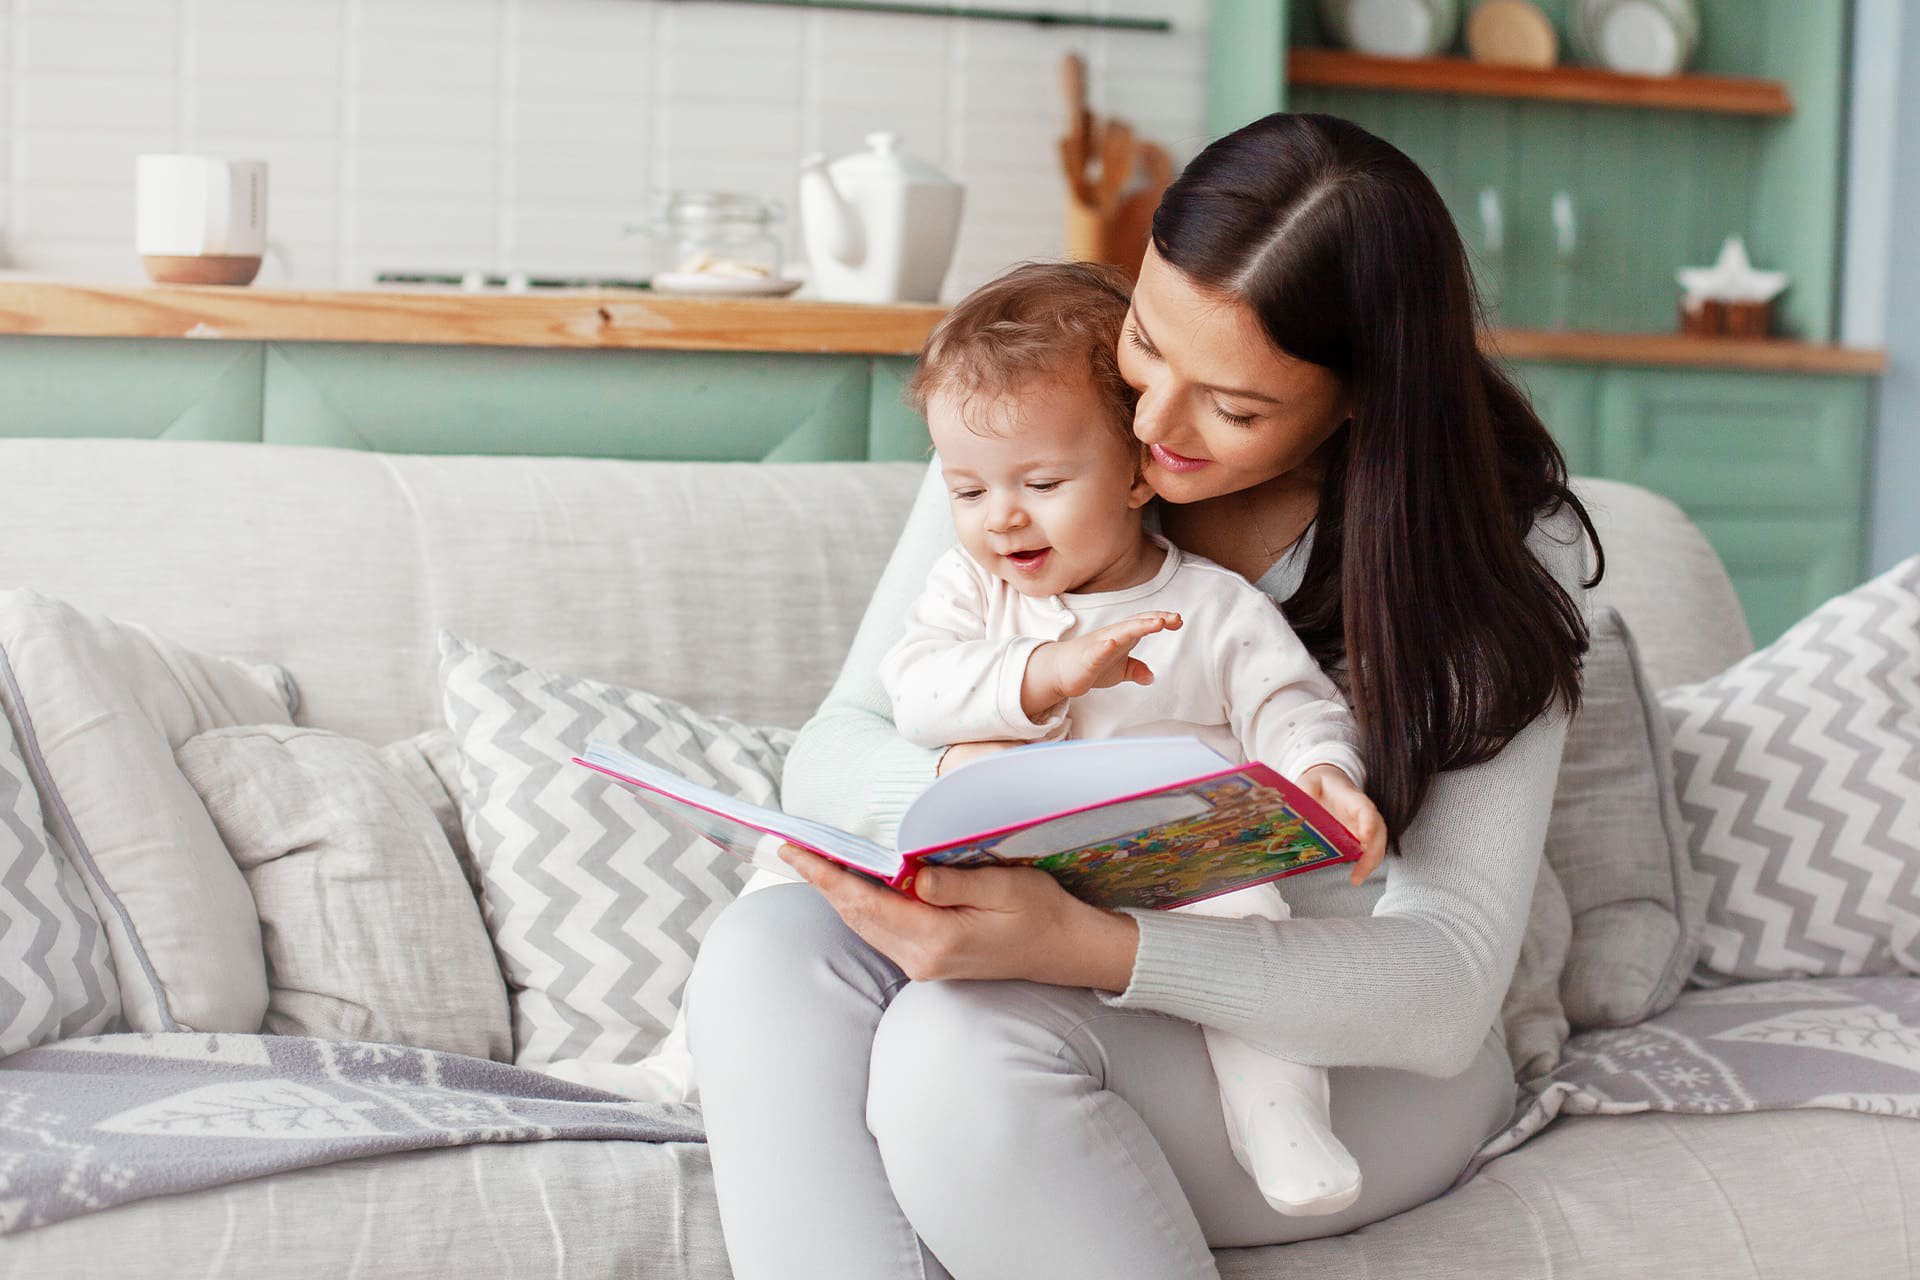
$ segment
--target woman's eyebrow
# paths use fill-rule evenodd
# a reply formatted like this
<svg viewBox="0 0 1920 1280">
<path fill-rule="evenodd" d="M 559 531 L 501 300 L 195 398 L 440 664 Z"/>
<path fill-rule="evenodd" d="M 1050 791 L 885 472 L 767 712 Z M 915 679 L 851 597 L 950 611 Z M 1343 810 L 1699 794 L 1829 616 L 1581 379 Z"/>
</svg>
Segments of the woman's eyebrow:
<svg viewBox="0 0 1920 1280">
<path fill-rule="evenodd" d="M 1250 399 L 1270 404 L 1282 404 L 1281 398 L 1253 390 L 1203 383 L 1207 389 L 1230 397 Z M 1157 350 L 1157 345 L 1147 331 L 1136 302 L 1133 311 L 1133 323 L 1140 336 L 1149 346 Z"/>
</svg>

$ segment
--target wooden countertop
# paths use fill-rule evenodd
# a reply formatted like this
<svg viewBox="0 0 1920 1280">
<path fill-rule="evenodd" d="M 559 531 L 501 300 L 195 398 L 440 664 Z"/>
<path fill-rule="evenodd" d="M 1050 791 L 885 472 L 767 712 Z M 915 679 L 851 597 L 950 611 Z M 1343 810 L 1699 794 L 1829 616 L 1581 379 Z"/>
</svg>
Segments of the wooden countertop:
<svg viewBox="0 0 1920 1280">
<path fill-rule="evenodd" d="M 643 291 L 471 293 L 455 290 L 318 290 L 90 284 L 0 278 L 0 335 L 345 342 L 557 348 L 741 351 L 913 355 L 945 309 L 935 305 L 864 305 L 784 299 L 715 299 L 671 296 Z M 1879 375 L 1887 365 L 1884 351 L 1777 339 L 1704 339 L 1679 335 L 1503 330 L 1486 334 L 1486 345 L 1509 360 L 1644 365 L 1852 375 Z"/>
</svg>

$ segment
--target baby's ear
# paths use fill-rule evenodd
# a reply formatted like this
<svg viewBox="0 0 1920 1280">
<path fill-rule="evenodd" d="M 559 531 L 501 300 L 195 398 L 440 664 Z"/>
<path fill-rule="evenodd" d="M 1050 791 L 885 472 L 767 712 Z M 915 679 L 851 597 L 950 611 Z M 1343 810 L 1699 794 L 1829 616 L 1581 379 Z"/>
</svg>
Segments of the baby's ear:
<svg viewBox="0 0 1920 1280">
<path fill-rule="evenodd" d="M 1129 509 L 1139 509 L 1157 495 L 1145 475 L 1143 469 L 1137 468 L 1135 477 L 1129 491 Z"/>
</svg>

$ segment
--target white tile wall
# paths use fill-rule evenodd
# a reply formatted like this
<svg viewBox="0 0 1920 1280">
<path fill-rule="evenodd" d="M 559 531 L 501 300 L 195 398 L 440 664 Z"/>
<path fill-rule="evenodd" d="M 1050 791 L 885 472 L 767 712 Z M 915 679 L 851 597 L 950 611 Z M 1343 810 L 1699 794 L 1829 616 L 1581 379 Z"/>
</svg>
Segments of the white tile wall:
<svg viewBox="0 0 1920 1280">
<path fill-rule="evenodd" d="M 896 129 L 906 148 L 967 183 L 969 201 L 948 294 L 958 294 L 1020 258 L 1058 254 L 1061 244 L 1059 56 L 1071 48 L 1087 56 L 1095 108 L 1122 116 L 1185 160 L 1203 143 L 1207 0 L 970 0 L 977 5 L 1171 18 L 1171 35 L 1051 28 L 980 21 L 752 7 L 715 0 L 0 0 L 0 267 L 99 280 L 139 279 L 132 243 L 134 156 L 176 150 L 265 158 L 270 163 L 270 229 L 277 248 L 260 277 L 266 283 L 361 285 L 383 267 L 616 273 L 646 269 L 645 240 L 624 234 L 669 189 L 702 187 L 750 190 L 793 207 L 796 160 L 810 149 L 841 155 L 878 127 Z M 800 261 L 798 228 L 787 226 L 787 251 Z"/>
</svg>

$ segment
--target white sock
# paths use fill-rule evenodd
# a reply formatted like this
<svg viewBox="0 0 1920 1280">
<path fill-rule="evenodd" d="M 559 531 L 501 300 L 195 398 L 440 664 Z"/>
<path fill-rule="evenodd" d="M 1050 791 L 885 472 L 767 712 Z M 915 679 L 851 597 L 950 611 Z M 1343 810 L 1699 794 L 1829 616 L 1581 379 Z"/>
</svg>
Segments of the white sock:
<svg viewBox="0 0 1920 1280">
<path fill-rule="evenodd" d="M 1361 1177 L 1356 1161 L 1331 1131 L 1326 1070 L 1281 1060 L 1237 1038 L 1208 1028 L 1204 1035 L 1220 1086 L 1223 1115 L 1233 1155 L 1254 1179 L 1264 1199 L 1280 1213 L 1298 1216 L 1328 1215 L 1349 1207 L 1359 1196 Z"/>
</svg>

